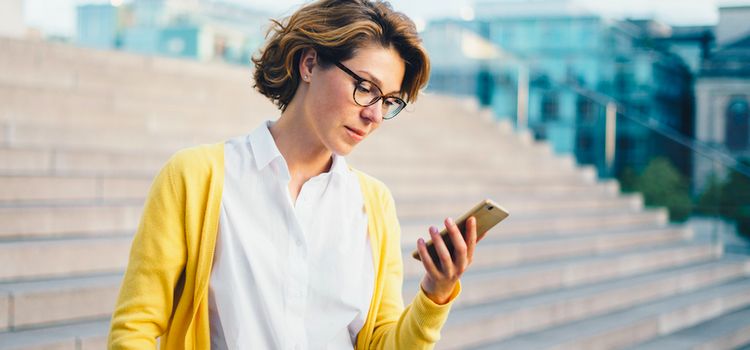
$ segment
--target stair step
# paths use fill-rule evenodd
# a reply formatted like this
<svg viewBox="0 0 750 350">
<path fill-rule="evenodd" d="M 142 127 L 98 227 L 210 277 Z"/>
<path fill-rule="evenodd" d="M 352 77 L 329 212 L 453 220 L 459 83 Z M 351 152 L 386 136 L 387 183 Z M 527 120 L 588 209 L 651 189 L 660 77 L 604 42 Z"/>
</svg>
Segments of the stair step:
<svg viewBox="0 0 750 350">
<path fill-rule="evenodd" d="M 3 242 L 0 246 L 0 281 L 89 274 L 94 273 L 106 273 L 122 271 L 127 264 L 132 236 L 120 237 L 31 241 Z"/>
<path fill-rule="evenodd" d="M 175 95 L 175 91 L 184 94 L 181 90 L 190 91 L 201 91 L 204 87 L 193 89 L 181 85 L 179 90 L 165 86 L 161 88 L 148 86 L 160 83 L 158 77 L 152 80 L 153 84 L 139 86 L 135 83 L 126 83 L 112 79 L 116 84 L 82 82 L 78 81 L 55 85 L 5 77 L 0 73 L 0 90 L 12 90 L 2 94 L 4 104 L 13 112 L 29 111 L 33 113 L 27 121 L 36 122 L 50 121 L 49 117 L 39 112 L 50 111 L 53 115 L 59 112 L 94 112 L 112 119 L 119 116 L 129 117 L 137 121 L 148 117 L 148 113 L 139 115 L 135 112 L 151 112 L 156 111 L 174 116 L 195 117 L 201 112 L 207 112 L 212 106 L 217 113 L 228 116 L 253 108 L 258 112 L 257 117 L 265 114 L 278 113 L 270 102 L 252 89 L 250 84 L 229 87 L 224 86 L 226 96 L 211 98 L 209 93 L 204 93 L 198 98 L 191 99 L 183 95 Z M 33 105 L 34 102 L 44 102 L 46 106 Z M 56 112 L 51 106 L 65 107 Z M 38 97 L 37 101 L 32 100 L 34 95 Z M 227 119 L 219 117 L 219 122 Z M 211 84 L 210 80 L 202 83 Z M 221 104 L 215 102 L 222 100 Z"/>
<path fill-rule="evenodd" d="M 10 297 L 12 311 L 9 316 L 10 322 L 7 327 L 15 331 L 62 322 L 73 323 L 89 319 L 99 319 L 110 316 L 114 307 L 123 275 L 119 274 L 24 282 L 12 282 L 0 283 L 0 293 L 7 293 Z"/>
<path fill-rule="evenodd" d="M 0 349 L 7 350 L 47 350 L 51 349 L 68 350 L 95 350 L 106 349 L 107 345 L 106 339 L 109 328 L 109 318 L 98 320 L 60 326 L 14 332 L 0 333 Z"/>
<path fill-rule="evenodd" d="M 685 230 L 680 228 L 664 228 L 660 229 L 625 231 L 617 234 L 597 234 L 586 236 L 545 238 L 541 239 L 510 242 L 506 241 L 483 241 L 476 247 L 472 268 L 476 269 L 516 265 L 534 262 L 546 261 L 556 259 L 607 253 L 640 247 L 646 247 L 657 244 L 680 242 L 686 238 Z M 423 268 L 420 264 L 404 264 L 404 275 L 411 275 L 422 272 Z M 403 245 L 405 252 L 411 252 L 417 246 L 413 243 L 409 245 Z"/>
<path fill-rule="evenodd" d="M 65 176 L 55 177 L 33 176 L 26 177 L 14 176 L 0 176 L 0 208 L 36 208 L 67 207 L 141 205 L 145 202 L 152 180 L 139 178 L 106 178 L 75 176 L 71 177 Z M 638 213 L 644 208 L 641 195 L 601 196 L 580 197 L 575 199 L 551 196 L 545 198 L 540 196 L 534 197 L 518 195 L 513 197 L 507 196 L 503 198 L 503 205 L 507 208 L 513 208 L 513 218 L 543 213 L 556 213 L 556 215 L 575 215 L 594 212 L 610 213 L 617 211 L 624 213 Z M 437 199 L 425 198 L 418 200 L 402 201 L 398 202 L 398 217 L 405 222 L 414 221 L 425 222 L 451 216 L 458 217 L 461 212 L 475 205 L 478 201 L 477 197 L 454 198 L 446 200 L 436 195 Z"/>
<path fill-rule="evenodd" d="M 0 238 L 20 238 L 43 237 L 73 235 L 99 235 L 103 233 L 120 232 L 134 232 L 141 217 L 142 211 L 142 205 L 122 205 L 111 204 L 101 205 L 72 207 L 36 207 L 0 208 L 0 222 L 5 223 L 0 229 Z"/>
<path fill-rule="evenodd" d="M 120 152 L 55 150 L 36 148 L 0 148 L 0 173 L 9 176 L 49 176 L 53 175 L 62 176 L 136 176 L 149 179 L 155 176 L 169 158 L 171 152 L 167 153 L 151 152 L 147 154 L 125 153 Z"/>
<path fill-rule="evenodd" d="M 222 63 L 208 63 L 123 52 L 93 49 L 74 46 L 70 44 L 44 41 L 22 40 L 7 38 L 1 38 L 0 46 L 6 54 L 5 59 L 20 59 L 22 63 L 31 59 L 37 65 L 46 64 L 56 66 L 62 70 L 73 65 L 83 68 L 96 67 L 101 70 L 120 74 L 122 78 L 127 78 L 132 74 L 141 72 L 150 77 L 156 76 L 173 75 L 184 78 L 186 76 L 193 78 L 239 81 L 246 82 L 246 68 Z"/>
<path fill-rule="evenodd" d="M 598 256 L 594 255 L 560 261 L 501 269 L 471 271 L 464 279 L 465 291 L 457 305 L 473 304 L 486 300 L 507 297 L 536 290 L 556 288 L 629 275 L 634 273 L 710 259 L 715 255 L 715 250 L 712 246 L 670 245 L 639 251 L 629 251 Z M 38 324 L 48 323 L 68 319 L 99 317 L 110 314 L 122 275 L 119 273 L 113 274 L 20 282 L 10 282 L 0 283 L 0 295 L 12 295 L 11 309 L 16 316 L 8 317 L 14 322 L 5 325 L 16 329 Z M 517 290 L 508 289 L 496 290 L 490 296 L 486 292 L 492 290 L 491 285 L 516 285 L 533 289 Z M 417 274 L 413 274 L 407 282 L 404 289 L 406 296 L 415 290 Z M 96 300 L 96 303 L 87 303 L 86 300 Z M 5 326 L 0 322 L 0 329 Z"/>
<path fill-rule="evenodd" d="M 660 210 L 652 210 L 629 213 L 603 211 L 591 213 L 577 213 L 576 215 L 546 216 L 518 217 L 511 211 L 510 217 L 489 231 L 485 239 L 530 238 L 536 236 L 573 236 L 580 232 L 608 232 L 613 229 L 619 231 L 630 228 L 649 227 L 664 227 L 668 220 L 666 211 Z M 417 220 L 411 219 L 402 221 L 402 245 L 414 245 L 418 237 L 429 238 L 428 229 L 430 225 L 443 229 L 442 218 L 427 220 L 421 218 Z"/>
<path fill-rule="evenodd" d="M 94 236 L 116 232 L 135 232 L 142 214 L 143 202 L 136 198 L 129 198 L 127 194 L 129 189 L 151 187 L 144 182 L 125 180 L 100 181 L 101 186 L 96 191 L 99 197 L 111 199 L 103 203 L 84 201 L 77 205 L 13 206 L 9 207 L 7 202 L 0 206 L 0 222 L 5 223 L 0 229 L 0 239 L 43 237 L 58 237 L 80 235 Z M 520 210 L 516 213 L 511 208 L 512 216 L 496 228 L 498 234 L 505 237 L 521 235 L 528 236 L 580 229 L 601 228 L 611 225 L 664 225 L 667 220 L 665 211 L 625 212 L 593 208 L 571 214 L 569 209 L 565 208 L 541 210 L 534 208 L 527 212 Z M 408 218 L 402 222 L 404 241 L 412 241 L 426 233 L 429 225 L 439 225 L 442 221 L 442 217 L 434 220 Z"/>
<path fill-rule="evenodd" d="M 437 148 L 432 152 L 432 156 L 398 156 L 388 159 L 373 155 L 371 156 L 359 155 L 360 151 L 367 153 L 367 149 L 356 149 L 346 161 L 356 168 L 388 181 L 405 177 L 417 178 L 443 176 L 455 174 L 466 174 L 480 178 L 490 176 L 497 178 L 511 177 L 516 178 L 524 178 L 524 170 L 526 170 L 525 178 L 554 178 L 553 174 L 563 178 L 579 174 L 578 170 L 564 158 L 548 156 L 541 157 L 521 151 L 514 154 L 500 154 L 501 159 L 496 158 L 486 159 L 460 158 L 467 151 L 452 149 L 442 150 Z M 372 139 L 373 143 L 377 137 L 386 137 L 390 135 L 377 135 Z M 537 169 L 538 173 L 529 173 L 528 169 Z M 446 163 L 444 159 L 456 159 L 450 163 Z M 540 161 L 531 161 L 540 157 Z M 503 172 L 498 172 L 494 170 L 503 170 Z"/>
<path fill-rule="evenodd" d="M 645 340 L 656 338 L 661 334 L 674 332 L 749 306 L 750 302 L 750 278 L 736 278 L 727 280 L 720 284 L 693 289 L 626 308 L 622 310 L 572 323 L 519 336 L 502 341 L 483 345 L 477 349 L 584 349 L 623 348 Z M 746 317 L 742 322 L 746 328 L 750 323 Z M 663 347 L 659 349 L 670 349 L 670 347 Z M 676 347 L 682 349 L 688 347 Z"/>
<path fill-rule="evenodd" d="M 43 174 L 49 172 L 52 159 L 52 152 L 48 152 L 35 150 L 17 150 L 0 148 L 0 173 L 10 175 L 16 174 L 31 173 Z M 0 132 L 0 138 L 4 137 L 5 132 Z M 0 142 L 0 144 L 5 144 L 5 142 Z"/>
<path fill-rule="evenodd" d="M 22 202 L 48 200 L 58 201 L 62 200 L 91 199 L 99 199 L 103 200 L 129 198 L 145 198 L 151 183 L 151 178 L 101 177 L 79 176 L 0 176 L 0 202 Z M 489 188 L 496 187 L 514 186 L 523 188 L 534 187 L 547 187 L 552 185 L 549 181 L 545 182 L 533 180 L 513 183 L 513 181 L 507 180 L 475 181 L 478 185 L 483 185 Z M 450 185 L 454 182 L 445 178 L 439 181 L 430 182 L 432 187 L 439 188 Z M 577 180 L 566 183 L 572 186 L 578 186 L 581 181 Z M 565 185 L 565 180 L 558 180 L 554 186 Z M 407 180 L 413 184 L 420 182 L 415 178 Z M 504 181 L 509 183 L 501 185 Z M 407 184 L 403 180 L 401 184 Z M 611 200 L 617 200 L 614 196 Z"/>
<path fill-rule="evenodd" d="M 641 195 L 600 196 L 580 197 L 572 198 L 566 197 L 545 199 L 519 195 L 514 197 L 507 196 L 502 198 L 502 206 L 509 210 L 514 209 L 512 214 L 514 218 L 520 213 L 538 211 L 544 212 L 569 213 L 573 215 L 579 212 L 595 208 L 605 211 L 618 210 L 625 213 L 643 210 L 643 203 Z M 467 209 L 473 207 L 480 199 L 469 197 L 462 198 L 445 199 L 436 196 L 436 198 L 426 198 L 397 201 L 398 217 L 405 221 L 422 219 L 439 218 L 451 216 L 458 217 L 464 213 Z"/>
<path fill-rule="evenodd" d="M 199 135 L 150 135 L 140 131 L 123 132 L 123 130 L 90 128 L 61 129 L 53 127 L 41 127 L 13 126 L 10 136 L 9 145 L 13 147 L 29 147 L 60 149 L 97 149 L 122 152 L 136 152 L 147 153 L 154 150 L 161 152 L 174 151 L 192 146 L 197 144 L 212 143 L 231 137 L 231 134 L 211 134 L 203 133 Z"/>
<path fill-rule="evenodd" d="M 534 295 L 508 299 L 497 302 L 462 308 L 454 308 L 444 328 L 440 347 L 445 349 L 464 348 L 491 342 L 495 342 L 525 333 L 631 308 L 663 298 L 676 298 L 681 294 L 737 279 L 744 278 L 747 274 L 747 260 L 724 259 L 719 261 L 675 268 L 606 282 Z M 492 348 L 503 348 L 493 344 Z"/>
<path fill-rule="evenodd" d="M 23 279 L 93 272 L 106 272 L 123 270 L 126 265 L 132 237 L 121 233 L 115 236 L 105 237 L 73 238 L 12 241 L 0 242 L 0 280 Z M 682 241 L 686 236 L 685 229 L 665 228 L 663 229 L 639 230 L 606 235 L 596 234 L 587 236 L 546 238 L 533 240 L 508 242 L 489 240 L 478 246 L 474 263 L 475 268 L 505 266 L 560 258 L 603 253 L 656 244 Z M 421 271 L 421 266 L 416 264 L 405 264 L 404 272 L 407 276 Z M 412 259 L 409 255 L 414 248 L 413 244 L 404 246 L 404 259 Z"/>
<path fill-rule="evenodd" d="M 646 248 L 640 247 L 617 252 L 590 255 L 509 266 L 480 269 L 474 266 L 462 278 L 463 290 L 461 296 L 453 305 L 464 306 L 480 304 L 489 300 L 497 300 L 610 280 L 686 265 L 718 259 L 720 255 L 717 247 L 709 245 L 699 245 L 687 243 L 669 243 Z M 414 273 L 405 275 L 404 300 L 409 300 L 424 273 L 423 270 L 414 269 Z M 421 262 L 409 258 L 404 264 L 415 264 L 421 266 Z"/>
<path fill-rule="evenodd" d="M 664 335 L 644 343 L 633 346 L 628 349 L 635 350 L 687 349 L 734 349 L 746 345 L 750 345 L 750 307 L 746 307 L 737 311 L 731 312 L 670 334 Z"/>
<path fill-rule="evenodd" d="M 153 150 L 145 154 L 141 152 L 91 149 L 87 150 L 64 149 L 56 148 L 52 150 L 46 147 L 28 146 L 29 147 L 0 148 L 0 174 L 9 176 L 18 175 L 41 176 L 45 175 L 80 176 L 136 176 L 151 179 L 176 150 Z M 522 169 L 513 169 L 501 164 L 488 166 L 487 164 L 457 167 L 453 164 L 445 164 L 414 156 L 388 160 L 374 155 L 360 156 L 360 162 L 347 161 L 355 167 L 379 178 L 388 177 L 397 178 L 403 176 L 407 178 L 413 177 L 420 173 L 424 176 L 443 177 L 457 177 L 468 176 L 487 179 L 540 178 L 567 176 L 574 178 L 581 178 L 591 183 L 596 177 L 590 170 L 574 169 L 566 173 L 562 173 L 532 175 Z M 495 167 L 504 170 L 500 175 L 493 175 Z M 359 153 L 361 149 L 356 149 L 355 154 Z"/>
<path fill-rule="evenodd" d="M 147 179 L 82 177 L 56 176 L 0 176 L 0 203 L 49 202 L 54 203 L 69 200 L 98 200 L 102 201 L 128 199 L 145 199 L 152 181 Z"/>
<path fill-rule="evenodd" d="M 715 256 L 715 250 L 712 246 L 682 245 L 670 245 L 639 251 L 630 251 L 599 256 L 588 256 L 576 259 L 501 269 L 472 271 L 463 278 L 464 292 L 455 305 L 460 306 L 475 304 L 488 300 L 496 300 L 513 296 L 563 287 L 567 287 L 621 277 L 644 272 L 708 260 Z M 9 313 L 3 313 L 13 322 L 0 323 L 0 330 L 10 327 L 15 330 L 63 321 L 73 321 L 107 316 L 111 313 L 122 277 L 121 273 L 58 279 L 0 283 L 0 302 L 10 300 Z M 409 300 L 418 283 L 416 276 L 404 284 L 405 299 Z M 492 286 L 515 286 L 528 289 L 497 289 Z"/>
<path fill-rule="evenodd" d="M 619 185 L 614 181 L 606 181 L 595 184 L 554 184 L 514 186 L 510 185 L 501 185 L 489 186 L 477 183 L 455 183 L 441 187 L 440 192 L 444 194 L 454 194 L 464 196 L 474 195 L 477 199 L 489 196 L 491 198 L 501 198 L 507 195 L 530 194 L 560 194 L 574 195 L 590 193 L 605 194 L 615 195 L 619 194 Z M 389 185 L 389 186 L 394 195 L 415 197 L 428 196 L 436 192 L 435 187 L 426 185 L 408 184 L 399 184 Z"/>
</svg>

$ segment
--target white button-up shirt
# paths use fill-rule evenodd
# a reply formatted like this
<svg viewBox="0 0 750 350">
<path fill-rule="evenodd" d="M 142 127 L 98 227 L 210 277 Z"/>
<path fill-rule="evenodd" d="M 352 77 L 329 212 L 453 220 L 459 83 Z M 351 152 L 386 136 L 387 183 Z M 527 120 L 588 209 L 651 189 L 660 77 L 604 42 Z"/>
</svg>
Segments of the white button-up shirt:
<svg viewBox="0 0 750 350">
<path fill-rule="evenodd" d="M 371 248 L 367 234 L 367 221 L 362 194 L 357 176 L 349 170 L 343 157 L 334 155 L 331 170 L 310 179 L 303 186 L 294 204 L 287 189 L 290 177 L 286 162 L 277 147 L 269 130 L 270 121 L 261 125 L 249 135 L 232 139 L 225 143 L 225 175 L 218 234 L 209 286 L 209 312 L 212 349 L 352 349 L 358 333 L 366 320 L 374 285 L 374 273 Z"/>
</svg>

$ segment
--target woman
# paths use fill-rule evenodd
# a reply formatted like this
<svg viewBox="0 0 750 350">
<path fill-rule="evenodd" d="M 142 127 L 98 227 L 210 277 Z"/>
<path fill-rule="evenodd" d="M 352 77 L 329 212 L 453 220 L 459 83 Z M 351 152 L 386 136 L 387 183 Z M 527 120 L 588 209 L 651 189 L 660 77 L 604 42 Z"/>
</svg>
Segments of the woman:
<svg viewBox="0 0 750 350">
<path fill-rule="evenodd" d="M 425 273 L 413 302 L 405 309 L 401 295 L 402 269 L 399 226 L 391 193 L 382 183 L 346 165 L 344 157 L 386 119 L 395 117 L 426 83 L 430 64 L 412 22 L 385 2 L 364 0 L 322 0 L 302 7 L 283 22 L 275 22 L 270 39 L 259 57 L 254 59 L 256 88 L 281 108 L 279 120 L 262 124 L 250 134 L 218 144 L 195 147 L 175 153 L 153 182 L 131 251 L 130 260 L 113 317 L 109 339 L 110 349 L 152 349 L 159 336 L 162 349 L 347 349 L 430 349 L 436 342 L 450 306 L 460 291 L 459 279 L 471 261 L 476 241 L 476 225 L 472 217 L 467 223 L 466 240 L 450 219 L 445 222 L 456 250 L 452 257 L 434 226 L 428 230 L 439 252 L 441 269 L 431 259 L 423 239 L 417 241 Z"/>
</svg>

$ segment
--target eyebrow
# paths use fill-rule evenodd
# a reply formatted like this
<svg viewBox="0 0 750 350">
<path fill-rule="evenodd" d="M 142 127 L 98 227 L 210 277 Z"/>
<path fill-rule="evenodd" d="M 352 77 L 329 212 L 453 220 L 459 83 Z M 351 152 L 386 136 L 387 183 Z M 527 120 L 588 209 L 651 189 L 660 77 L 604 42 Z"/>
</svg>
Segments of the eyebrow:
<svg viewBox="0 0 750 350">
<path fill-rule="evenodd" d="M 383 85 L 381 81 L 376 77 L 367 71 L 365 70 L 358 70 L 357 73 L 361 75 L 366 75 L 367 80 L 370 80 L 376 84 L 376 85 L 381 91 L 382 93 L 382 88 L 379 88 Z M 384 93 L 384 96 L 401 95 L 401 92 L 402 91 L 398 90 L 393 92 L 388 93 Z"/>
</svg>

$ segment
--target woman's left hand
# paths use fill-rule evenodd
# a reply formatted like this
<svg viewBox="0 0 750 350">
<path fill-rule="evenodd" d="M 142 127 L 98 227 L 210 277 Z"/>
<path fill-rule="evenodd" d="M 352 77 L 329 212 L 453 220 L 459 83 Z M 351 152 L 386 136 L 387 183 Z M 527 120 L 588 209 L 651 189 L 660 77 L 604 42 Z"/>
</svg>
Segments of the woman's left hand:
<svg viewBox="0 0 750 350">
<path fill-rule="evenodd" d="M 421 286 L 428 298 L 437 304 L 444 304 L 448 302 L 457 282 L 472 262 L 474 250 L 477 242 L 476 220 L 473 216 L 466 220 L 466 239 L 451 218 L 445 219 L 445 225 L 454 248 L 452 257 L 436 227 L 431 226 L 429 232 L 440 261 L 441 269 L 438 268 L 428 252 L 424 239 L 418 238 L 417 249 L 426 272 L 421 282 Z"/>
</svg>

